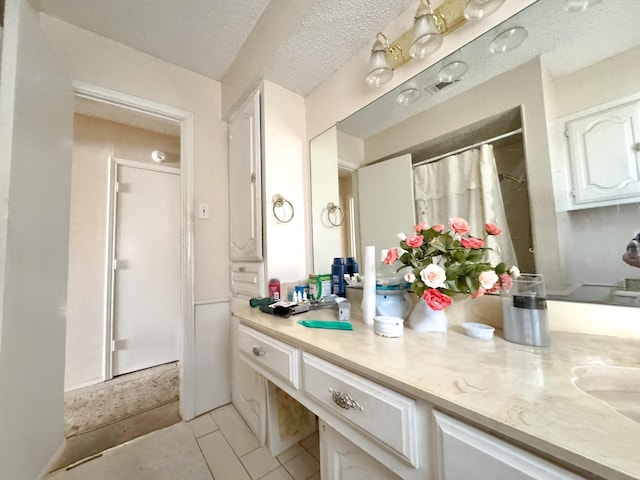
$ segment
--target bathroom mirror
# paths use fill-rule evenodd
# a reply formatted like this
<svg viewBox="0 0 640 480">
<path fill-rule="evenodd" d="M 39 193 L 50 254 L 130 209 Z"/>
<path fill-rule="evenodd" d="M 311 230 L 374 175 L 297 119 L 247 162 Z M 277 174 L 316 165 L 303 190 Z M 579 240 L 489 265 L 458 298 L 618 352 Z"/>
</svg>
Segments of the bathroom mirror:
<svg viewBox="0 0 640 480">
<path fill-rule="evenodd" d="M 525 193 L 530 207 L 519 205 L 507 218 L 522 270 L 544 274 L 550 298 L 573 301 L 640 306 L 640 297 L 633 291 L 634 279 L 640 278 L 640 270 L 623 263 L 622 256 L 628 243 L 640 230 L 640 195 L 625 197 L 623 201 L 575 205 L 571 197 L 575 194 L 569 148 L 565 132 L 568 120 L 604 105 L 640 96 L 640 5 L 636 0 L 604 0 L 581 12 L 566 12 L 566 2 L 557 0 L 539 0 L 518 14 L 344 120 L 311 141 L 311 163 L 312 181 L 318 170 L 333 171 L 335 179 L 340 165 L 356 172 L 358 168 L 410 153 L 414 164 L 501 136 L 490 144 L 506 152 L 505 170 L 498 169 L 505 209 L 513 202 L 511 195 Z M 336 234 L 331 242 L 323 240 L 322 231 L 315 228 L 316 209 L 327 203 L 315 197 L 318 190 L 312 190 L 314 229 L 314 258 L 322 263 L 322 256 L 315 257 L 315 246 L 322 245 L 327 250 L 344 252 L 344 234 Z M 528 31 L 524 42 L 515 49 L 491 54 L 492 42 L 502 33 L 521 26 Z M 463 61 L 468 68 L 459 80 L 444 82 L 437 76 L 444 66 Z M 404 105 L 398 102 L 398 95 L 413 87 L 421 94 L 415 102 Z M 369 220 L 358 217 L 357 201 L 352 222 L 355 226 L 356 255 L 359 259 L 358 223 Z M 322 162 L 314 155 L 314 145 L 331 143 L 333 150 L 324 151 Z M 353 197 L 357 199 L 357 181 L 353 186 Z M 522 223 L 516 227 L 510 227 L 515 218 Z M 633 175 L 639 175 L 637 163 Z M 391 190 L 380 194 L 393 195 Z"/>
</svg>

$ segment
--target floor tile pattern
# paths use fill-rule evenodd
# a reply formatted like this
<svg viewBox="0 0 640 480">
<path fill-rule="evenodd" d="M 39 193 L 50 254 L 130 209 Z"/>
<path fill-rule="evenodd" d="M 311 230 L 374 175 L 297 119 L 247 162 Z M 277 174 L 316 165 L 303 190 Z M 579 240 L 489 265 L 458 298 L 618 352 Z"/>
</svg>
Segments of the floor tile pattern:
<svg viewBox="0 0 640 480">
<path fill-rule="evenodd" d="M 111 480 L 116 479 L 139 480 L 173 480 L 177 479 L 206 480 L 320 480 L 319 463 L 319 444 L 317 432 L 273 458 L 266 447 L 261 446 L 231 405 L 226 405 L 186 423 L 182 422 L 115 447 L 88 461 L 52 473 L 44 480 Z"/>
</svg>

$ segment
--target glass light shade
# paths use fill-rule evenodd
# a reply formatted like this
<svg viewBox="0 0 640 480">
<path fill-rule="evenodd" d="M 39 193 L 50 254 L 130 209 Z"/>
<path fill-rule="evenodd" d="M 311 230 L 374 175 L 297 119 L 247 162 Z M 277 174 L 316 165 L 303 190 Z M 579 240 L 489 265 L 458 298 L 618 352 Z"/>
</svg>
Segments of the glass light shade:
<svg viewBox="0 0 640 480">
<path fill-rule="evenodd" d="M 590 7 L 596 4 L 601 3 L 601 0 L 566 0 L 565 9 L 568 12 L 574 13 L 577 12 L 582 12 L 586 10 Z"/>
<path fill-rule="evenodd" d="M 416 101 L 420 96 L 420 90 L 414 86 L 409 86 L 401 91 L 396 98 L 396 103 L 403 105 L 407 105 Z"/>
<path fill-rule="evenodd" d="M 415 19 L 414 28 L 414 35 L 412 43 L 410 47 L 409 53 L 410 57 L 423 59 L 437 50 L 442 45 L 443 39 L 441 34 L 436 25 L 434 17 L 430 14 L 420 16 Z"/>
<path fill-rule="evenodd" d="M 467 63 L 460 61 L 454 61 L 444 66 L 439 72 L 437 77 L 439 82 L 443 82 L 450 83 L 455 81 L 461 78 L 466 72 L 468 68 Z"/>
<path fill-rule="evenodd" d="M 387 60 L 385 50 L 374 50 L 371 55 L 369 72 L 366 78 L 367 85 L 377 87 L 389 81 L 393 76 L 393 72 Z"/>
<path fill-rule="evenodd" d="M 491 53 L 502 53 L 516 48 L 524 42 L 528 34 L 527 30 L 523 27 L 513 27 L 499 34 L 491 43 L 489 49 Z"/>
<path fill-rule="evenodd" d="M 479 20 L 495 12 L 500 7 L 501 7 L 505 0 L 470 0 L 466 6 L 463 13 L 464 17 L 468 20 Z"/>
</svg>

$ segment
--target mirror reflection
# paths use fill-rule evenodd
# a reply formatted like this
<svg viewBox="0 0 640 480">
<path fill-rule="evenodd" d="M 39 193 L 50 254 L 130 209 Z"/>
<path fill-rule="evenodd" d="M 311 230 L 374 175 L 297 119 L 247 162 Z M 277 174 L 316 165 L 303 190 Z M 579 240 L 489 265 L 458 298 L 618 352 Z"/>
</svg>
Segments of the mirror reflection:
<svg viewBox="0 0 640 480">
<path fill-rule="evenodd" d="M 311 141 L 314 270 L 325 271 L 335 255 L 360 257 L 364 244 L 384 248 L 397 245 L 396 233 L 409 230 L 418 220 L 444 224 L 450 216 L 457 216 L 484 219 L 503 225 L 511 241 L 494 247 L 503 257 L 514 256 L 522 271 L 544 274 L 550 299 L 640 306 L 640 269 L 627 260 L 638 254 L 633 241 L 640 232 L 640 171 L 638 165 L 640 132 L 640 32 L 635 27 L 640 21 L 640 4 L 633 0 L 606 0 L 582 12 L 568 12 L 558 0 L 540 0 L 534 4 Z M 353 198 L 348 225 L 333 228 L 320 221 L 329 200 L 346 209 L 347 194 Z M 494 40 L 511 29 L 526 29 L 522 44 L 506 52 L 496 49 Z M 317 184 L 316 177 L 323 178 L 324 186 L 333 190 L 328 194 Z M 469 206 L 482 206 L 483 214 L 470 213 Z M 374 169 L 384 172 L 382 179 L 375 180 Z"/>
</svg>

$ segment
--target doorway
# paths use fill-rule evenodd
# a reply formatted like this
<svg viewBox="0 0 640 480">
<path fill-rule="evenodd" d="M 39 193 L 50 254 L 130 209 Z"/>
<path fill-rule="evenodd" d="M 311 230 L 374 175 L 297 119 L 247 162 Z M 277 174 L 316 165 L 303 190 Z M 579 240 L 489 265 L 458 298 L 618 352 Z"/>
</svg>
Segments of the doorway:
<svg viewBox="0 0 640 480">
<path fill-rule="evenodd" d="M 97 114 L 87 106 L 77 106 L 75 116 L 70 227 L 70 239 L 65 386 L 65 434 L 68 446 L 60 461 L 65 465 L 110 447 L 180 420 L 180 378 L 182 367 L 182 320 L 181 223 L 182 215 L 180 163 L 181 140 L 180 126 L 173 125 L 168 132 L 159 132 L 124 123 L 121 118 L 105 119 L 106 113 Z M 114 257 L 108 226 L 117 209 L 110 208 L 113 196 L 110 187 L 118 177 L 122 182 L 122 194 L 128 197 L 120 205 L 135 218 L 128 225 L 141 223 L 149 217 L 171 218 L 171 242 L 166 231 L 154 233 L 163 239 L 159 243 L 173 252 L 173 260 L 167 273 L 150 272 L 154 276 L 171 280 L 171 305 L 162 307 L 170 311 L 171 327 L 168 353 L 144 357 L 142 361 L 116 355 L 123 352 L 132 353 L 132 348 L 113 349 L 110 335 L 116 324 L 110 322 L 110 315 L 123 307 L 111 308 L 110 295 L 111 281 L 123 289 L 123 295 L 139 292 L 139 285 L 145 285 L 144 278 L 118 278 L 109 271 Z M 135 211 L 140 208 L 137 201 L 131 204 L 131 195 L 125 190 L 145 190 L 145 198 L 149 193 L 147 184 L 157 185 L 159 177 L 162 188 L 145 208 L 154 208 L 153 203 L 161 210 L 144 216 Z M 134 333 L 124 332 L 125 343 L 140 343 L 135 338 L 152 339 L 152 344 L 163 343 L 153 335 Z M 132 308 L 151 313 L 158 301 L 131 302 L 131 297 L 125 311 Z M 167 151 L 167 157 L 177 159 L 173 164 L 157 165 L 152 158 L 153 150 Z M 128 227 L 120 229 L 129 237 L 128 245 L 147 245 L 151 240 L 132 233 Z M 132 161 L 120 161 L 119 168 L 114 168 L 113 156 L 124 157 Z M 157 325 L 156 332 L 168 329 L 165 325 Z M 122 265 L 119 273 L 132 273 Z M 149 174 L 154 178 L 151 182 L 144 181 Z M 142 272 L 149 276 L 148 265 Z M 153 248 L 144 248 L 143 253 L 149 252 Z M 111 362 L 112 350 L 115 356 Z"/>
</svg>

